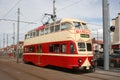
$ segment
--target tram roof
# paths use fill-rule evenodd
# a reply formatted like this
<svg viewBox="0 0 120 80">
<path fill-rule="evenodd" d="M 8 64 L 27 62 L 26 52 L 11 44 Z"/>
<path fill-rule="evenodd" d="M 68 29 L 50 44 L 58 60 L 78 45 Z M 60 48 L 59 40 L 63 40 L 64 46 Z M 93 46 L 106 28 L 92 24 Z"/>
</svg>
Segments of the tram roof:
<svg viewBox="0 0 120 80">
<path fill-rule="evenodd" d="M 79 19 L 71 18 L 64 18 L 60 20 L 60 22 L 71 21 L 76 21 L 86 23 L 85 21 Z"/>
<path fill-rule="evenodd" d="M 71 18 L 64 18 L 62 19 L 61 19 L 55 22 L 51 23 L 49 23 L 49 25 L 51 25 L 55 23 L 55 24 L 65 22 L 71 22 L 75 21 L 84 23 L 88 23 L 84 21 L 79 19 Z M 40 25 L 42 26 L 38 26 L 38 27 L 27 32 L 26 34 L 32 31 L 33 31 L 45 28 L 46 25 Z M 47 24 L 47 25 L 48 25 L 48 24 Z"/>
</svg>

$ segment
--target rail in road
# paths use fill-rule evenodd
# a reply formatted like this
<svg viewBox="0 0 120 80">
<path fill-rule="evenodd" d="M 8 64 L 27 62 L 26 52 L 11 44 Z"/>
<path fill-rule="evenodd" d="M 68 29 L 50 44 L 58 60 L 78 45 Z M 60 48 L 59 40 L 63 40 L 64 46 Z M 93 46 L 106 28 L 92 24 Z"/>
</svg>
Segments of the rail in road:
<svg viewBox="0 0 120 80">
<path fill-rule="evenodd" d="M 57 69 L 58 70 L 51 68 L 53 69 L 49 68 L 45 68 L 32 65 L 21 63 L 23 62 L 17 63 L 16 62 L 14 59 L 1 58 L 0 56 L 0 77 L 1 77 L 3 78 L 0 78 L 2 80 L 87 80 L 85 79 L 90 80 L 119 80 L 120 78 L 120 73 L 113 72 L 100 70 L 96 70 L 96 72 L 92 73 L 82 73 L 84 72 L 80 73 L 82 72 L 78 73 L 74 73 L 70 71 L 66 70 L 65 72 L 65 70 Z M 5 77 L 6 75 L 8 77 Z M 2 77 L 3 75 L 4 77 Z"/>
</svg>

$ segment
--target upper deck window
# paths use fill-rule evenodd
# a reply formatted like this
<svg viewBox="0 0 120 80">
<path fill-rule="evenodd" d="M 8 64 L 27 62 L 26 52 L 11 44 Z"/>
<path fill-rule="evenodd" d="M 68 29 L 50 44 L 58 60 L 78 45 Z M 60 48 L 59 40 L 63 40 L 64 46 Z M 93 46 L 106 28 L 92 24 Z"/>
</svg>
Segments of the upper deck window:
<svg viewBox="0 0 120 80">
<path fill-rule="evenodd" d="M 75 27 L 75 28 L 82 29 L 82 26 L 80 22 L 73 22 Z"/>
<path fill-rule="evenodd" d="M 36 32 L 33 32 L 33 37 L 37 36 L 36 35 Z"/>
<path fill-rule="evenodd" d="M 61 30 L 67 29 L 72 27 L 72 24 L 68 22 L 64 23 L 62 23 L 61 26 Z"/>
<path fill-rule="evenodd" d="M 44 31 L 45 34 L 49 33 L 49 28 L 47 28 L 49 27 L 45 28 L 45 33 Z"/>
<path fill-rule="evenodd" d="M 39 36 L 39 31 L 36 31 L 36 36 Z"/>
<path fill-rule="evenodd" d="M 27 33 L 25 36 L 25 39 L 27 39 Z"/>
<path fill-rule="evenodd" d="M 31 32 L 30 34 L 30 38 L 32 38 L 33 37 Z"/>
<path fill-rule="evenodd" d="M 55 28 L 55 32 L 59 31 L 60 29 L 60 25 L 56 25 Z"/>
<path fill-rule="evenodd" d="M 40 32 L 40 35 L 43 35 L 44 34 L 44 30 L 43 28 Z"/>
<path fill-rule="evenodd" d="M 50 33 L 54 32 L 54 26 L 51 26 L 50 29 Z"/>
</svg>

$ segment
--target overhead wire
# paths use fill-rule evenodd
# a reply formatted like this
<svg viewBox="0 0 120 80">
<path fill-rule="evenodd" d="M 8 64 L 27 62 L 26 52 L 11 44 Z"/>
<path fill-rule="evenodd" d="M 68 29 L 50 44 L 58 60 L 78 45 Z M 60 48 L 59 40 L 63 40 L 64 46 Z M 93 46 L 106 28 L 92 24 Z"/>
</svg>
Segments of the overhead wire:
<svg viewBox="0 0 120 80">
<path fill-rule="evenodd" d="M 80 0 L 77 1 L 64 7 L 60 9 L 58 9 L 58 13 L 60 10 L 63 10 L 67 8 L 75 5 L 79 3 L 80 2 L 82 1 Z"/>
<path fill-rule="evenodd" d="M 6 17 L 18 4 L 23 0 L 20 0 L 16 2 L 14 6 L 10 9 L 8 11 L 2 18 Z"/>
</svg>

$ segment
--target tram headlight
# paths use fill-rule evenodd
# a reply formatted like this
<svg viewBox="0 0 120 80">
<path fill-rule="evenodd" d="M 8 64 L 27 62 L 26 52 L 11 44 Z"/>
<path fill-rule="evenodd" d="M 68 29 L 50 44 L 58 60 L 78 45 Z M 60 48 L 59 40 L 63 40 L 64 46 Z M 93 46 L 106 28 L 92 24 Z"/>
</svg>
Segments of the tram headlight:
<svg viewBox="0 0 120 80">
<path fill-rule="evenodd" d="M 94 62 L 95 60 L 96 59 L 91 59 L 91 62 Z"/>
<path fill-rule="evenodd" d="M 83 60 L 79 59 L 78 62 L 81 63 L 82 61 Z"/>
<path fill-rule="evenodd" d="M 94 59 L 91 59 L 91 62 L 94 62 Z"/>
</svg>

